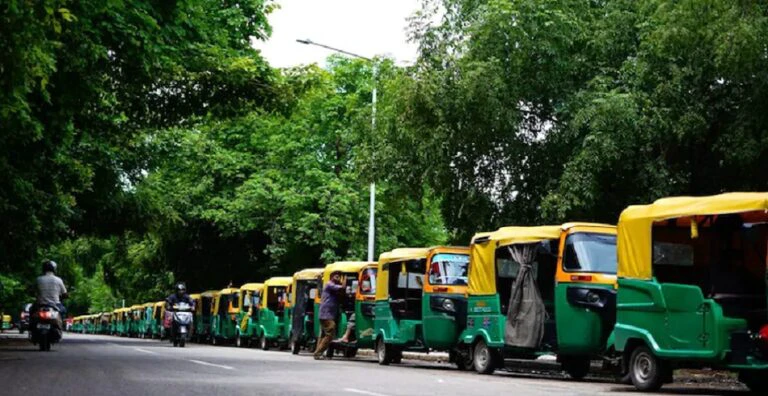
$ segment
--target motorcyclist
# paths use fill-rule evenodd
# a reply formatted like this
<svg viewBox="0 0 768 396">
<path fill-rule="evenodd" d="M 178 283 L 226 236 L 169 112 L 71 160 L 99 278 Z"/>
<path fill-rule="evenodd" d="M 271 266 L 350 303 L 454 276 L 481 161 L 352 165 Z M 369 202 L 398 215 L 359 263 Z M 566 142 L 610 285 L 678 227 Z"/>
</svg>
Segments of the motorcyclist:
<svg viewBox="0 0 768 396">
<path fill-rule="evenodd" d="M 42 275 L 36 279 L 37 293 L 36 306 L 30 312 L 35 312 L 39 307 L 46 306 L 56 309 L 60 313 L 57 325 L 62 329 L 61 317 L 65 316 L 66 310 L 60 300 L 68 298 L 68 292 L 61 278 L 56 276 L 57 264 L 51 260 L 45 260 L 42 264 Z"/>
<path fill-rule="evenodd" d="M 194 308 L 194 302 L 186 292 L 186 285 L 182 282 L 178 282 L 175 287 L 175 292 L 169 296 L 166 300 L 166 309 L 172 311 L 174 305 L 183 302 L 188 304 Z"/>
<path fill-rule="evenodd" d="M 166 299 L 166 309 L 163 327 L 169 331 L 171 336 L 174 336 L 173 332 L 174 332 L 172 323 L 173 317 L 174 305 L 181 303 L 187 303 L 190 307 L 190 309 L 194 311 L 194 302 L 186 292 L 186 285 L 182 282 L 178 282 L 175 287 L 175 292 Z"/>
</svg>

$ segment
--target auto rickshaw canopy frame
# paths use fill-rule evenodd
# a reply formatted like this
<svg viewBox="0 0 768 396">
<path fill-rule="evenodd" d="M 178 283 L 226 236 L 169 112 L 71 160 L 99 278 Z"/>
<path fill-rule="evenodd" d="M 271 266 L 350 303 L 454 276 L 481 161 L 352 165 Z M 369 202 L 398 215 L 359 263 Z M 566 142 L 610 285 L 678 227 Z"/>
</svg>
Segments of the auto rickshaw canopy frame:
<svg viewBox="0 0 768 396">
<path fill-rule="evenodd" d="M 582 228 L 588 231 L 610 230 L 610 233 L 615 233 L 616 227 L 608 224 L 575 222 L 571 222 L 560 225 L 530 226 L 522 226 L 502 227 L 495 231 L 479 233 L 473 236 L 470 246 L 470 261 L 468 275 L 468 295 L 493 295 L 497 293 L 495 259 L 496 250 L 500 247 L 521 244 L 535 243 L 550 240 L 556 240 L 560 238 L 562 233 L 574 228 Z"/>
<path fill-rule="evenodd" d="M 708 216 L 730 214 L 741 214 L 745 221 L 768 221 L 768 193 L 748 193 L 738 192 L 699 197 L 673 197 L 660 199 L 651 204 L 630 206 L 622 212 L 619 219 L 617 244 L 618 262 L 618 277 L 643 280 L 652 280 L 652 230 L 655 222 L 674 219 L 679 219 L 677 225 L 681 227 L 687 226 L 694 230 L 697 226 L 695 216 Z"/>
</svg>

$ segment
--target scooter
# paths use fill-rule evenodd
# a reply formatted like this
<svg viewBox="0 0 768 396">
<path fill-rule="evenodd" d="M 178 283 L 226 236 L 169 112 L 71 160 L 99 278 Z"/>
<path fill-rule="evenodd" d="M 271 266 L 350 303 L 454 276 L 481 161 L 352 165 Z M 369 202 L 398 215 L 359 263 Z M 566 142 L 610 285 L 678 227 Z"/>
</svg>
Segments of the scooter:
<svg viewBox="0 0 768 396">
<path fill-rule="evenodd" d="M 30 330 L 30 338 L 33 344 L 37 344 L 40 351 L 50 351 L 52 344 L 60 341 L 62 337 L 61 321 L 60 316 L 60 312 L 55 308 L 47 306 L 41 306 L 32 314 L 33 318 L 32 322 L 34 323 Z"/>
<path fill-rule="evenodd" d="M 193 320 L 192 306 L 183 302 L 173 305 L 173 313 L 171 337 L 170 337 L 174 347 L 184 347 L 188 338 L 188 334 Z"/>
</svg>

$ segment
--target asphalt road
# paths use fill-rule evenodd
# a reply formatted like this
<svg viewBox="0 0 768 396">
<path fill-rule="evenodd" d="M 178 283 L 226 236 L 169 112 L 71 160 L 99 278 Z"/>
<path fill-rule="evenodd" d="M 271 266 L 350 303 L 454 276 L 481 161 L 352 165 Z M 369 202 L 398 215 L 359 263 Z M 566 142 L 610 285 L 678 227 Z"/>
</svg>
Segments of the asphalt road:
<svg viewBox="0 0 768 396">
<path fill-rule="evenodd" d="M 284 352 L 190 344 L 184 349 L 174 348 L 167 342 L 89 335 L 66 334 L 63 343 L 55 345 L 50 353 L 39 352 L 22 338 L 5 336 L 0 345 L 0 395 L 49 395 L 53 396 L 138 395 L 338 395 L 342 396 L 461 395 L 496 395 L 500 394 L 551 395 L 635 394 L 631 387 L 619 385 L 608 380 L 570 381 L 558 376 L 501 372 L 488 377 L 469 372 L 460 372 L 448 364 L 413 361 L 387 367 L 379 366 L 371 356 L 350 360 L 314 361 L 308 353 L 297 356 Z M 664 389 L 666 394 L 745 394 L 740 392 L 675 384 Z"/>
</svg>

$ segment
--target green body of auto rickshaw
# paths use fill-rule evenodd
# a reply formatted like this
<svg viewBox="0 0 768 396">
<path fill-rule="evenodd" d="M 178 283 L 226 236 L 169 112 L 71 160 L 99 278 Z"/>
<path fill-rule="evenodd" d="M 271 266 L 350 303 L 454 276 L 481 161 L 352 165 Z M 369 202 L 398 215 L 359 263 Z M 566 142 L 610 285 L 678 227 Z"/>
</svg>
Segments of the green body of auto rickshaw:
<svg viewBox="0 0 768 396">
<path fill-rule="evenodd" d="M 98 334 L 110 334 L 111 323 L 112 317 L 112 313 L 108 312 L 103 312 L 99 314 L 98 321 Z"/>
<path fill-rule="evenodd" d="M 314 329 L 315 299 L 318 293 L 318 289 L 324 271 L 321 267 L 312 269 L 305 269 L 294 273 L 289 293 L 286 323 L 289 327 L 289 348 L 293 354 L 298 354 L 301 349 L 305 349 L 314 348 L 316 341 Z"/>
<path fill-rule="evenodd" d="M 214 316 L 215 300 L 219 293 L 219 290 L 211 290 L 201 293 L 200 304 L 196 304 L 195 308 L 194 325 L 194 340 L 197 342 L 208 342 L 211 338 L 211 324 Z"/>
<path fill-rule="evenodd" d="M 143 338 L 151 338 L 152 334 L 153 309 L 154 303 L 146 303 L 141 305 L 140 317 L 139 321 L 137 325 L 137 333 L 138 337 Z"/>
<path fill-rule="evenodd" d="M 379 363 L 384 365 L 400 361 L 403 351 L 450 351 L 451 361 L 457 361 L 455 350 L 459 342 L 459 336 L 464 324 L 459 320 L 464 318 L 466 305 L 467 269 L 469 258 L 469 249 L 465 247 L 434 247 L 430 248 L 402 248 L 381 254 L 378 264 L 378 284 L 376 288 L 375 323 L 376 350 Z M 465 359 L 458 362 L 461 367 L 469 366 Z"/>
<path fill-rule="evenodd" d="M 239 347 L 247 347 L 251 345 L 254 340 L 258 339 L 259 335 L 258 317 L 253 314 L 258 314 L 259 297 L 264 284 L 261 283 L 248 283 L 241 286 L 239 296 L 239 311 L 236 319 L 237 327 L 235 344 Z"/>
<path fill-rule="evenodd" d="M 237 314 L 239 310 L 239 289 L 235 288 L 224 288 L 215 296 L 213 306 L 213 315 L 211 319 L 210 334 L 211 343 L 215 345 L 222 343 L 234 342 L 237 334 Z"/>
<path fill-rule="evenodd" d="M 768 240 L 768 193 L 730 193 L 705 197 L 681 197 L 661 199 L 649 205 L 630 206 L 621 213 L 618 228 L 618 296 L 615 347 L 622 354 L 625 371 L 635 386 L 642 391 L 652 391 L 671 381 L 674 368 L 707 367 L 738 372 L 740 380 L 753 391 L 763 394 L 768 390 L 768 308 L 766 290 L 766 255 Z"/>
<path fill-rule="evenodd" d="M 275 345 L 282 349 L 287 347 L 288 343 L 288 334 L 285 319 L 285 311 L 288 294 L 288 290 L 292 281 L 292 277 L 274 277 L 265 281 L 259 297 L 258 313 L 254 312 L 254 316 L 257 320 L 259 347 L 264 350 L 268 350 L 270 346 Z"/>
<path fill-rule="evenodd" d="M 615 322 L 616 280 L 616 228 L 610 225 L 583 223 L 568 223 L 560 226 L 504 227 L 495 232 L 476 234 L 472 241 L 470 251 L 466 328 L 461 335 L 461 354 L 471 357 L 474 367 L 479 373 L 488 374 L 503 366 L 505 357 L 527 359 L 533 359 L 544 354 L 556 354 L 564 370 L 573 378 L 580 379 L 588 374 L 591 359 L 605 357 L 612 344 L 611 336 Z"/>
<path fill-rule="evenodd" d="M 373 310 L 375 304 L 376 262 L 336 262 L 326 266 L 323 273 L 322 282 L 316 295 L 314 307 L 315 313 L 314 330 L 317 337 L 321 336 L 320 323 L 320 305 L 322 297 L 322 288 L 330 279 L 332 273 L 338 272 L 342 275 L 341 282 L 345 287 L 346 297 L 341 300 L 336 322 L 336 338 L 342 338 L 349 326 L 354 326 L 354 331 L 348 343 L 332 342 L 327 351 L 327 356 L 332 356 L 336 351 L 349 358 L 355 357 L 359 348 L 373 348 Z"/>
</svg>

